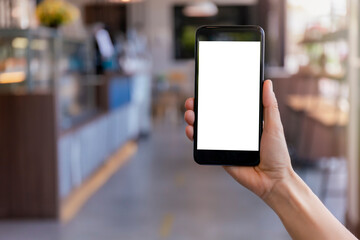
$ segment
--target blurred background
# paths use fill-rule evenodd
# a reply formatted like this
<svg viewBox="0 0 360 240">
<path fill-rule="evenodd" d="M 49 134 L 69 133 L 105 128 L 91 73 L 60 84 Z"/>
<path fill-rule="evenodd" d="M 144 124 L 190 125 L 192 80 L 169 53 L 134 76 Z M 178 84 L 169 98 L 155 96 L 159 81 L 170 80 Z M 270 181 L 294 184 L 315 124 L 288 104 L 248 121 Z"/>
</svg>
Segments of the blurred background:
<svg viewBox="0 0 360 240">
<path fill-rule="evenodd" d="M 360 6 L 357 0 L 195 0 L 0 0 L 0 239 L 212 239 L 290 239 L 277 216 L 261 200 L 231 179 L 220 167 L 198 166 L 192 159 L 192 143 L 185 138 L 183 114 L 185 98 L 193 96 L 195 29 L 202 25 L 260 25 L 266 32 L 266 77 L 273 80 L 286 137 L 294 168 L 336 217 L 359 237 L 360 232 L 359 137 L 360 98 L 358 77 L 360 65 L 359 38 Z"/>
</svg>

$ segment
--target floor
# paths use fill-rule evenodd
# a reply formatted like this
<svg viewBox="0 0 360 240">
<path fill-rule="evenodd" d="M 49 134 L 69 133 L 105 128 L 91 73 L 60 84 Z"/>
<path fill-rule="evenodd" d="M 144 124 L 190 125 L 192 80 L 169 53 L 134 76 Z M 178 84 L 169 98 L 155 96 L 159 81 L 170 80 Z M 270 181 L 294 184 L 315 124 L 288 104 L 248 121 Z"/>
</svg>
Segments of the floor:
<svg viewBox="0 0 360 240">
<path fill-rule="evenodd" d="M 49 240 L 100 240 L 124 239 L 129 240 L 152 239 L 156 240 L 166 239 L 177 240 L 200 239 L 212 240 L 219 239 L 225 240 L 242 239 L 290 239 L 277 216 L 260 199 L 229 177 L 221 167 L 205 166 L 199 166 L 192 161 L 192 144 L 184 138 L 184 126 L 172 127 L 166 125 L 158 125 L 149 138 L 139 141 L 139 149 L 135 156 L 114 175 L 109 180 L 84 206 L 76 217 L 66 224 L 52 221 L 0 221 L 0 240 L 6 240 Z M 343 197 L 336 196 L 326 199 L 326 203 L 339 219 L 343 221 L 345 201 Z M 317 193 L 321 177 L 318 170 L 298 171 Z M 332 178 L 336 186 L 343 188 L 346 184 L 344 174 L 345 169 L 343 162 L 335 161 L 337 165 L 336 169 L 344 169 L 336 172 L 336 178 Z"/>
</svg>

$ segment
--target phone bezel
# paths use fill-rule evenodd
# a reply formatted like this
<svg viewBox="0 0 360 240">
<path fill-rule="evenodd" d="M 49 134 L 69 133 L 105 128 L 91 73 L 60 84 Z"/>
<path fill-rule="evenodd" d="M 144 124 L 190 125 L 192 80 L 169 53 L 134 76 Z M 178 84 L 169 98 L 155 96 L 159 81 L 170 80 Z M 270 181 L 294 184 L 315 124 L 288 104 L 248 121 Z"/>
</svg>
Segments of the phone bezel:
<svg viewBox="0 0 360 240">
<path fill-rule="evenodd" d="M 203 165 L 223 165 L 246 166 L 257 166 L 260 162 L 260 144 L 263 127 L 263 115 L 262 92 L 264 80 L 264 49 L 265 35 L 263 30 L 260 26 L 252 25 L 243 25 L 241 26 L 203 26 L 197 29 L 196 33 L 195 48 L 195 87 L 194 110 L 195 114 L 194 131 L 194 145 L 193 156 L 196 163 Z M 226 150 L 197 150 L 197 130 L 198 86 L 198 65 L 199 57 L 198 44 L 200 36 L 211 36 L 214 34 L 225 33 L 233 32 L 249 32 L 259 34 L 261 47 L 260 68 L 260 79 L 259 110 L 260 110 L 259 117 L 259 151 L 248 151 Z M 254 39 L 255 42 L 258 38 Z"/>
</svg>

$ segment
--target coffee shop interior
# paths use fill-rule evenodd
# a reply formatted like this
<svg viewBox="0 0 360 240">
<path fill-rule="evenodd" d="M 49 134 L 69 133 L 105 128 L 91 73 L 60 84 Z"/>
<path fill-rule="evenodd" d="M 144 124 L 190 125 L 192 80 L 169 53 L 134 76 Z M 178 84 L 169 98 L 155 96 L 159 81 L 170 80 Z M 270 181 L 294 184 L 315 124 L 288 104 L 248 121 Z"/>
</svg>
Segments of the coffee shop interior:
<svg viewBox="0 0 360 240">
<path fill-rule="evenodd" d="M 202 25 L 260 25 L 266 33 L 265 77 L 273 81 L 288 147 L 294 169 L 328 208 L 350 231 L 360 238 L 360 181 L 359 177 L 360 115 L 359 73 L 360 63 L 360 3 L 356 0 L 129 0 L 0 0 L 0 239 L 62 239 L 291 239 L 280 220 L 270 208 L 252 193 L 237 183 L 220 167 L 198 165 L 193 161 L 192 152 L 193 144 L 185 137 L 184 101 L 194 94 L 194 56 L 195 30 Z"/>
</svg>

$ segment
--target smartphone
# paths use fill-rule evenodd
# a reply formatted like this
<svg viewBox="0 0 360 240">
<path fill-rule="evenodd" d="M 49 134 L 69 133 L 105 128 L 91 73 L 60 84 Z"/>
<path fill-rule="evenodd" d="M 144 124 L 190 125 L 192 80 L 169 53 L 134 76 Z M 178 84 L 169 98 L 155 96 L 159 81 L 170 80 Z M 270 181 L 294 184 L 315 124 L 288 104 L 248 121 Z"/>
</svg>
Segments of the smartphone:
<svg viewBox="0 0 360 240">
<path fill-rule="evenodd" d="M 263 29 L 258 26 L 204 26 L 197 29 L 196 36 L 195 87 L 194 109 L 195 113 L 194 132 L 194 159 L 198 164 L 215 165 L 257 166 L 260 161 L 260 143 L 263 121 L 262 90 L 264 79 L 264 47 L 265 35 Z"/>
</svg>

